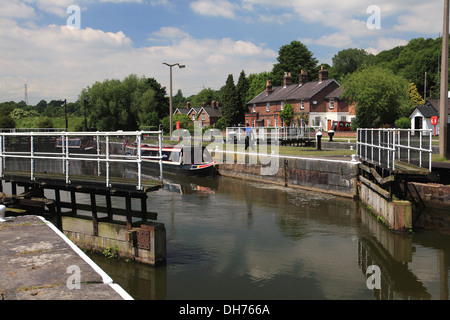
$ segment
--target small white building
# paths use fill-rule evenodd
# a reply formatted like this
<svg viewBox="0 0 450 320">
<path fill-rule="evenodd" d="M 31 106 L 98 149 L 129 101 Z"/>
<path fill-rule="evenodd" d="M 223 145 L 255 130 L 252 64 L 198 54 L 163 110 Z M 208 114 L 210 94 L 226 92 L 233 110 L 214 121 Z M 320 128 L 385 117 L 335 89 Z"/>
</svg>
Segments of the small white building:
<svg viewBox="0 0 450 320">
<path fill-rule="evenodd" d="M 439 117 L 440 99 L 428 99 L 424 105 L 420 105 L 415 108 L 412 113 L 410 117 L 411 121 L 411 129 L 415 130 L 424 129 L 429 129 L 434 130 L 434 126 L 431 123 L 431 118 L 434 116 Z M 436 135 L 440 134 L 439 133 L 439 119 L 436 128 Z M 450 123 L 450 108 L 447 117 L 448 115 L 448 123 Z M 450 104 L 450 98 L 449 100 L 449 106 Z"/>
</svg>

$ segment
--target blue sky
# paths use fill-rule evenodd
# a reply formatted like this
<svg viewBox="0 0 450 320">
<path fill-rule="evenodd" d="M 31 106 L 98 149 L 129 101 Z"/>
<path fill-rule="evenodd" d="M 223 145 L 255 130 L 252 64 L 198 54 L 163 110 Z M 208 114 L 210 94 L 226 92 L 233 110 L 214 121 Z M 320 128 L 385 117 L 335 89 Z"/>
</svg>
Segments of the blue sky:
<svg viewBox="0 0 450 320">
<path fill-rule="evenodd" d="M 0 0 L 0 101 L 23 100 L 25 83 L 28 88 L 29 104 L 35 104 L 41 100 L 64 99 L 75 101 L 82 89 L 105 79 L 122 79 L 131 73 L 154 78 L 169 90 L 169 70 L 162 62 L 186 64 L 185 70 L 174 69 L 174 92 L 180 88 L 185 96 L 195 94 L 204 88 L 219 89 L 225 82 L 228 75 L 232 73 L 236 80 L 242 70 L 248 74 L 270 71 L 276 59 L 280 47 L 296 39 L 307 45 L 319 62 L 331 64 L 332 57 L 342 49 L 359 48 L 375 53 L 405 44 L 414 37 L 435 38 L 442 32 L 443 0 L 400 0 L 396 1 L 380 0 L 339 1 L 323 0 L 308 1 L 300 0 L 122 0 Z M 73 4 L 80 8 L 80 30 L 66 26 L 70 15 L 66 9 Z M 375 13 L 367 9 L 374 5 L 380 9 L 380 28 L 370 29 L 366 21 Z"/>
</svg>

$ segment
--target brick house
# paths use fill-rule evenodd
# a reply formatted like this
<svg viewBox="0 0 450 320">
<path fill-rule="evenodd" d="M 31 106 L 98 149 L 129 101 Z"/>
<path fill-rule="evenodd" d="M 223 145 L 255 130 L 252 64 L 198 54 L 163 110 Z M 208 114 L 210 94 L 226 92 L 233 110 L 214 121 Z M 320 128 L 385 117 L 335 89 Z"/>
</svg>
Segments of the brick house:
<svg viewBox="0 0 450 320">
<path fill-rule="evenodd" d="M 338 82 L 333 79 L 328 79 L 328 72 L 323 66 L 319 72 L 319 80 L 310 82 L 306 71 L 302 70 L 297 84 L 293 83 L 290 73 L 285 73 L 283 85 L 278 87 L 273 87 L 270 80 L 267 81 L 266 90 L 262 92 L 254 98 L 248 102 L 249 111 L 245 117 L 245 122 L 251 126 L 279 127 L 285 125 L 284 121 L 279 115 L 283 109 L 285 104 L 291 104 L 294 111 L 294 118 L 291 125 L 319 126 L 324 130 L 330 130 L 333 121 L 351 121 L 355 116 L 355 108 L 350 108 L 347 102 L 341 99 L 342 91 Z"/>
<path fill-rule="evenodd" d="M 200 121 L 203 127 L 214 126 L 217 122 L 221 116 L 221 110 L 220 105 L 218 101 L 212 101 L 210 105 L 206 105 L 204 102 L 201 107 L 191 107 L 188 101 L 185 108 L 177 108 L 174 113 L 175 114 L 180 113 L 188 115 L 192 121 Z"/>
</svg>

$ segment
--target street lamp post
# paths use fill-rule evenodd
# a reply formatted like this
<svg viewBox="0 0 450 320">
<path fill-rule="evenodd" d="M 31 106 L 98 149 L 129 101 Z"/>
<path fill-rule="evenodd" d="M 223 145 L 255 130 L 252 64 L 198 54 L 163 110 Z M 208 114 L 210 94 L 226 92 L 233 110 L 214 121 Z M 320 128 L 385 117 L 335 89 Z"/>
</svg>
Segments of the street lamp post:
<svg viewBox="0 0 450 320">
<path fill-rule="evenodd" d="M 170 138 L 171 140 L 173 129 L 173 103 L 172 84 L 172 67 L 177 66 L 181 69 L 186 67 L 184 66 L 186 65 L 181 65 L 178 63 L 174 64 L 162 63 L 165 65 L 169 66 L 170 70 L 170 107 L 169 111 L 170 115 Z"/>
</svg>

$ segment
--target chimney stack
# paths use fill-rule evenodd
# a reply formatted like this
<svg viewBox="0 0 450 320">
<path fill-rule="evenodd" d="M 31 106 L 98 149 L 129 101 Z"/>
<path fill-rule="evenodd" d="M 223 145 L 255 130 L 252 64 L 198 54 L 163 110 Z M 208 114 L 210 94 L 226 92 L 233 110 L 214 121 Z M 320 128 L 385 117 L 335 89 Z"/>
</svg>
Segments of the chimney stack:
<svg viewBox="0 0 450 320">
<path fill-rule="evenodd" d="M 299 76 L 299 84 L 300 86 L 308 82 L 308 74 L 306 70 L 302 69 L 301 68 L 301 72 Z"/>
<path fill-rule="evenodd" d="M 188 109 L 192 108 L 190 106 L 190 102 L 187 102 L 186 105 L 186 109 L 190 110 Z"/>
<path fill-rule="evenodd" d="M 272 84 L 271 80 L 268 80 L 266 86 L 266 96 L 270 95 L 272 91 Z"/>
<path fill-rule="evenodd" d="M 323 65 L 322 67 L 321 65 L 321 70 L 319 72 L 319 82 L 322 82 L 328 80 L 328 72 Z"/>
<path fill-rule="evenodd" d="M 283 80 L 283 87 L 286 88 L 287 86 L 292 84 L 292 80 L 291 73 L 285 72 Z"/>
</svg>

